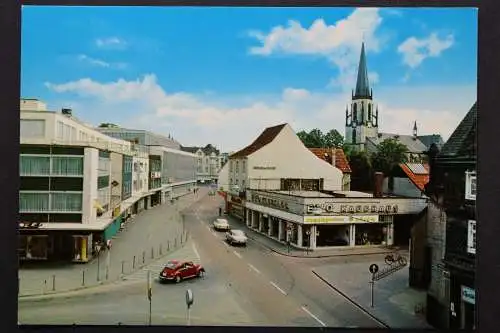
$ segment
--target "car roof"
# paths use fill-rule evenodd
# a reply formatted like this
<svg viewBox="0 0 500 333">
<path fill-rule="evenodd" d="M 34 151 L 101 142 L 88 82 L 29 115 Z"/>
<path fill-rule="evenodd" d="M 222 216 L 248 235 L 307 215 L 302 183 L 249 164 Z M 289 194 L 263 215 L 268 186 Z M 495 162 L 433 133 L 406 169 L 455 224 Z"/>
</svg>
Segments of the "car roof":
<svg viewBox="0 0 500 333">
<path fill-rule="evenodd" d="M 232 229 L 231 232 L 238 234 L 245 234 L 243 230 L 237 229 Z"/>
<path fill-rule="evenodd" d="M 227 219 L 221 218 L 217 218 L 217 221 L 222 222 L 228 222 Z"/>
</svg>

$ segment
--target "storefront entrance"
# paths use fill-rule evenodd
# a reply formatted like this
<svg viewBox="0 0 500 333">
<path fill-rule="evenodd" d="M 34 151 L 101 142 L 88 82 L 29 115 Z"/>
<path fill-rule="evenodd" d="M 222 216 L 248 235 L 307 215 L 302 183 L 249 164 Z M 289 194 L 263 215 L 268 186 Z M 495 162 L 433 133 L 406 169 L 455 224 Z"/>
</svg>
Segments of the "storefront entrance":
<svg viewBox="0 0 500 333">
<path fill-rule="evenodd" d="M 316 241 L 316 246 L 319 247 L 342 246 L 349 246 L 349 225 L 318 225 L 316 226 L 318 234 Z"/>
<path fill-rule="evenodd" d="M 365 224 L 356 224 L 355 245 L 382 245 L 385 241 L 385 233 L 387 232 L 387 228 L 384 228 L 386 224 L 376 223 L 367 223 Z"/>
</svg>

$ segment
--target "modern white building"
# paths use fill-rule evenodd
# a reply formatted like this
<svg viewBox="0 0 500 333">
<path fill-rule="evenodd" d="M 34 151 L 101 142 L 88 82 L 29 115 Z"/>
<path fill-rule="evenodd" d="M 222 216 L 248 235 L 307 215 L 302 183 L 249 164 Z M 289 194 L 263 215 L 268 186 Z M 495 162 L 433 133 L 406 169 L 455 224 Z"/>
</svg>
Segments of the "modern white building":
<svg viewBox="0 0 500 333">
<path fill-rule="evenodd" d="M 113 236 L 117 229 L 114 220 L 120 216 L 125 207 L 121 204 L 131 196 L 131 187 L 127 180 L 131 175 L 132 153 L 130 143 L 104 135 L 74 117 L 70 109 L 63 109 L 61 113 L 46 110 L 46 105 L 38 100 L 21 100 L 20 109 L 20 191 L 19 195 L 20 231 L 20 246 L 19 251 L 21 259 L 61 259 L 79 261 L 90 260 L 93 241 Z"/>
<path fill-rule="evenodd" d="M 208 144 L 204 147 L 182 147 L 181 149 L 187 152 L 195 154 L 197 158 L 197 181 L 201 183 L 216 181 L 219 173 L 223 165 L 225 160 L 223 156 L 221 156 L 220 152 L 217 148 L 210 144 Z"/>
<path fill-rule="evenodd" d="M 421 212 L 426 206 L 426 200 L 422 198 L 404 198 L 384 197 L 382 193 L 382 177 L 378 177 L 377 189 L 374 194 L 344 190 L 344 174 L 331 162 L 317 157 L 312 151 L 305 147 L 288 124 L 284 124 L 267 128 L 252 144 L 229 156 L 229 163 L 221 169 L 219 176 L 219 190 L 226 199 L 226 211 L 245 222 L 247 226 L 276 240 L 300 248 L 318 249 L 334 246 L 351 246 L 392 245 L 394 229 L 393 219 L 396 214 L 413 214 Z"/>
</svg>

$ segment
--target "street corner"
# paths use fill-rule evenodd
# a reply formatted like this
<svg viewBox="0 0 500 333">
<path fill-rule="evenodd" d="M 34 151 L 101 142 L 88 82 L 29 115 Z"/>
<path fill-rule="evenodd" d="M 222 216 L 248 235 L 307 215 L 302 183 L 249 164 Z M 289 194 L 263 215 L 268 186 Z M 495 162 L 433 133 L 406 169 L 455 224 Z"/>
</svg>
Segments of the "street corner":
<svg viewBox="0 0 500 333">
<path fill-rule="evenodd" d="M 419 312 L 423 311 L 426 303 L 426 292 L 409 287 L 404 290 L 394 295 L 389 297 L 389 302 L 401 309 L 403 311 L 411 315 L 415 315 Z"/>
</svg>

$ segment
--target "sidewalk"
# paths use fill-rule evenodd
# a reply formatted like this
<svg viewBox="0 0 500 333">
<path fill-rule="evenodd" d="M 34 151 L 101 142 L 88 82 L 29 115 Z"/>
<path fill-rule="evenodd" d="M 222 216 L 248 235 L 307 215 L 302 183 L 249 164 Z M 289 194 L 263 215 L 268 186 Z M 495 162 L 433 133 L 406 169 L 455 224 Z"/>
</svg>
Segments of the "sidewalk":
<svg viewBox="0 0 500 333">
<path fill-rule="evenodd" d="M 104 251 L 100 256 L 85 264 L 75 264 L 71 263 L 54 265 L 49 263 L 41 263 L 33 267 L 19 268 L 19 297 L 65 292 L 81 289 L 115 281 L 119 279 L 125 274 L 129 274 L 139 269 L 143 266 L 168 254 L 174 250 L 180 248 L 187 238 L 184 228 L 182 217 L 180 211 L 190 206 L 207 194 L 207 189 L 200 189 L 197 195 L 189 194 L 182 197 L 173 203 L 167 202 L 142 212 L 132 220 L 126 223 L 125 228 L 113 238 L 113 244 L 110 251 Z M 108 271 L 105 269 L 109 261 Z"/>
<path fill-rule="evenodd" d="M 374 307 L 371 307 L 371 290 L 369 282 L 371 278 L 369 271 L 369 267 L 370 263 L 342 263 L 344 264 L 327 265 L 312 269 L 315 275 L 366 313 L 393 329 L 413 328 L 420 329 L 433 329 L 425 320 L 425 315 L 421 315 L 415 314 L 416 307 L 425 306 L 426 298 L 425 292 L 408 287 L 408 266 L 392 274 L 381 280 L 375 282 L 374 287 Z M 383 262 L 375 262 L 381 269 L 386 266 Z"/>
</svg>

